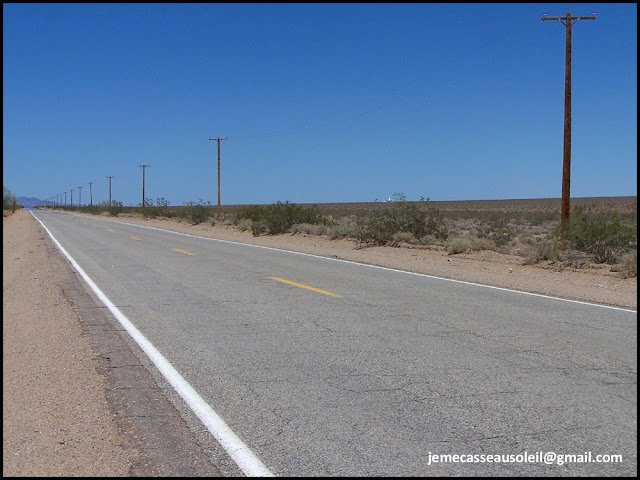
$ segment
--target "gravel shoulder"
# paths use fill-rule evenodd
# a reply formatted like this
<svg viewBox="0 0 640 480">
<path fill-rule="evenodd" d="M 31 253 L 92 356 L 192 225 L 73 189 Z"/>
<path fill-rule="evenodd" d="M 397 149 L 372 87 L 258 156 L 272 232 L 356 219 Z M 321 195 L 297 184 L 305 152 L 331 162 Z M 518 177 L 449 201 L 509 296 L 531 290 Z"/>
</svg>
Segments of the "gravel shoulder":
<svg viewBox="0 0 640 480">
<path fill-rule="evenodd" d="M 204 448 L 202 439 L 196 437 L 197 427 L 189 427 L 166 393 L 168 387 L 151 375 L 149 361 L 133 346 L 115 319 L 102 308 L 39 224 L 27 210 L 21 210 L 3 219 L 3 476 L 143 476 L 222 476 L 209 455 L 214 451 L 220 457 L 217 447 Z"/>
<path fill-rule="evenodd" d="M 49 252 L 47 235 L 37 224 L 29 212 L 21 210 L 3 219 L 3 476 L 126 476 L 134 454 L 124 449 L 124 441 L 109 410 L 105 396 L 106 381 L 96 371 L 96 359 L 89 340 L 81 331 L 77 313 L 64 294 L 64 286 L 69 280 L 69 267 Z"/>
</svg>

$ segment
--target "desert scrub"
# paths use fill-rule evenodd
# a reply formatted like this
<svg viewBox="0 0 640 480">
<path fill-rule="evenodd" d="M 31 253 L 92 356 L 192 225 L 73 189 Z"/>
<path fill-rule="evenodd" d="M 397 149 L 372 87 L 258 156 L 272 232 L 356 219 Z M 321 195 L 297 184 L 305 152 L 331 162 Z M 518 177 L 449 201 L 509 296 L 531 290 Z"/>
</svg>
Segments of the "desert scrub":
<svg viewBox="0 0 640 480">
<path fill-rule="evenodd" d="M 613 265 L 610 269 L 615 272 L 620 272 L 625 278 L 637 277 L 637 250 L 632 250 L 621 255 L 617 264 Z"/>
<path fill-rule="evenodd" d="M 496 249 L 506 247 L 517 234 L 517 230 L 514 226 L 510 224 L 509 220 L 501 216 L 495 215 L 489 215 L 488 217 L 480 220 L 477 230 L 477 236 L 480 238 L 485 238 L 491 240 L 495 243 Z"/>
<path fill-rule="evenodd" d="M 431 235 L 445 241 L 449 234 L 443 215 L 429 203 L 429 199 L 421 198 L 419 202 L 408 202 L 402 193 L 394 193 L 395 201 L 389 206 L 376 208 L 365 221 L 356 227 L 354 231 L 354 238 L 358 244 L 370 244 L 385 245 L 393 242 L 396 234 L 405 232 L 418 239 Z"/>
<path fill-rule="evenodd" d="M 314 205 L 308 208 L 304 208 L 289 202 L 282 202 L 278 201 L 276 204 L 265 206 L 247 206 L 242 208 L 235 216 L 235 222 L 239 222 L 244 219 L 251 221 L 251 229 L 254 236 L 265 234 L 275 235 L 287 232 L 296 224 L 329 225 L 332 223 L 329 219 L 321 214 L 317 206 Z"/>
<path fill-rule="evenodd" d="M 453 255 L 468 252 L 472 247 L 472 243 L 469 239 L 461 237 L 452 238 L 447 242 L 446 249 L 449 255 Z"/>
<path fill-rule="evenodd" d="M 302 233 L 320 236 L 325 234 L 327 230 L 327 226 L 322 224 L 315 224 L 303 223 L 301 224 L 295 224 L 289 229 L 293 233 Z"/>
<path fill-rule="evenodd" d="M 546 260 L 557 262 L 562 260 L 562 256 L 560 247 L 558 243 L 552 240 L 543 240 L 534 244 L 525 244 L 517 251 L 518 255 L 524 258 L 523 264 L 528 265 L 536 264 Z"/>
<path fill-rule="evenodd" d="M 491 251 L 496 251 L 496 245 L 494 241 L 490 239 L 486 238 L 482 238 L 475 236 L 471 236 L 469 239 L 471 243 L 471 250 L 482 251 L 482 250 Z"/>
<path fill-rule="evenodd" d="M 5 210 L 13 212 L 19 208 L 21 208 L 17 203 L 15 195 L 11 193 L 11 191 L 5 186 L 3 186 L 3 211 Z"/>
<path fill-rule="evenodd" d="M 211 203 L 200 200 L 197 202 L 187 202 L 186 216 L 195 225 L 206 222 L 210 215 L 211 209 Z"/>
<path fill-rule="evenodd" d="M 110 216 L 117 216 L 122 213 L 124 212 L 123 202 L 115 200 L 113 201 L 112 201 L 110 205 L 106 202 L 108 206 L 107 205 L 107 210 Z"/>
<path fill-rule="evenodd" d="M 637 225 L 635 217 L 631 215 L 622 215 L 618 211 L 607 209 L 601 209 L 597 203 L 588 205 L 578 206 L 572 210 L 568 227 L 564 228 L 560 224 L 551 232 L 551 237 L 561 240 L 567 249 L 573 249 L 590 254 L 596 263 L 606 263 L 615 264 L 618 258 L 624 254 L 637 249 Z"/>
</svg>

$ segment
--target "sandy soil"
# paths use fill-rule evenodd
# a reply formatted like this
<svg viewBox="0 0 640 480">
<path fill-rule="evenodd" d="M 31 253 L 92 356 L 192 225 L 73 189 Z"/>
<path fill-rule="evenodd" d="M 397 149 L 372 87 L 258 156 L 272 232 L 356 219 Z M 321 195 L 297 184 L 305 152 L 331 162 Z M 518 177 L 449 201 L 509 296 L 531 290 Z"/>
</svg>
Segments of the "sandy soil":
<svg viewBox="0 0 640 480">
<path fill-rule="evenodd" d="M 103 216 L 105 219 L 143 225 L 207 237 L 284 249 L 425 274 L 440 277 L 592 303 L 602 304 L 637 310 L 637 278 L 623 278 L 620 273 L 612 272 L 609 265 L 590 264 L 580 268 L 568 268 L 547 262 L 535 265 L 523 265 L 523 259 L 517 256 L 500 254 L 492 251 L 485 251 L 451 255 L 442 249 L 432 249 L 410 245 L 357 248 L 355 241 L 343 239 L 332 240 L 327 237 L 299 233 L 254 237 L 250 231 L 242 231 L 235 226 L 206 223 L 195 225 L 177 219 L 161 217 L 154 219 L 146 219 L 139 215 L 124 214 L 117 217 Z"/>
</svg>

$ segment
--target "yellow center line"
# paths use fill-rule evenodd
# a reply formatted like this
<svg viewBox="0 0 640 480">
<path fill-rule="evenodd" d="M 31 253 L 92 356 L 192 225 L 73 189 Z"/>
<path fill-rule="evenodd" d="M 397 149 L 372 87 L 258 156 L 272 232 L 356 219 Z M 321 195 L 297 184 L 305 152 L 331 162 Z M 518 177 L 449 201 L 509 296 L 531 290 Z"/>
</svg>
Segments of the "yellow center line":
<svg viewBox="0 0 640 480">
<path fill-rule="evenodd" d="M 172 250 L 185 254 L 194 256 L 193 255 L 195 254 L 186 251 L 174 248 Z"/>
<path fill-rule="evenodd" d="M 115 234 L 115 231 L 111 229 L 106 229 L 110 232 L 114 232 Z"/>
<path fill-rule="evenodd" d="M 141 241 L 141 239 L 133 236 L 132 236 L 129 238 L 136 240 Z"/>
<path fill-rule="evenodd" d="M 288 284 L 302 288 L 321 293 L 328 295 L 342 298 L 341 296 L 336 294 L 319 289 L 311 287 L 290 281 L 283 279 L 275 277 L 268 277 L 271 279 Z"/>
</svg>

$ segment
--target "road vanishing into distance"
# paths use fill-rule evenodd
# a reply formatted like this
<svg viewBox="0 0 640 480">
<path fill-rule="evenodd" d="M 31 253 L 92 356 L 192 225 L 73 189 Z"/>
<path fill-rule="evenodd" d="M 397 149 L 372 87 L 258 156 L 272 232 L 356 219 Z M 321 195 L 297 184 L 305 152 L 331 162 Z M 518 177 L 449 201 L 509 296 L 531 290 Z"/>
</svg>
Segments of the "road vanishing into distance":
<svg viewBox="0 0 640 480">
<path fill-rule="evenodd" d="M 222 444 L 230 462 L 221 468 L 225 474 L 292 476 L 575 475 L 632 476 L 637 475 L 637 312 L 465 283 L 321 257 L 187 235 L 103 219 L 40 210 L 32 212 L 90 280 L 111 305 L 115 321 L 130 322 L 127 332 L 137 337 L 141 355 L 150 355 L 166 383 L 167 395 L 185 417 L 197 418 L 213 444 Z M 623 462 L 595 463 L 598 455 L 621 456 Z M 444 455 L 472 456 L 457 462 L 436 462 Z M 577 461 L 562 461 L 566 455 L 573 455 Z"/>
</svg>

